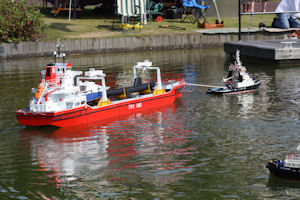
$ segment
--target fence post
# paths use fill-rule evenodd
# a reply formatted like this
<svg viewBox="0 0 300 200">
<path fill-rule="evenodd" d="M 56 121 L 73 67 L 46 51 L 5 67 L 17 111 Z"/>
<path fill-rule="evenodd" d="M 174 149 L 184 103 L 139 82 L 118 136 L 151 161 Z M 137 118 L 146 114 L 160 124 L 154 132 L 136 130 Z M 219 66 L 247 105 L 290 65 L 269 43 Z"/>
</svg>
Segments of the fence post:
<svg viewBox="0 0 300 200">
<path fill-rule="evenodd" d="M 241 0 L 239 0 L 238 3 L 239 3 L 238 8 L 238 13 L 239 23 L 238 21 L 239 25 L 239 41 L 241 41 Z"/>
</svg>

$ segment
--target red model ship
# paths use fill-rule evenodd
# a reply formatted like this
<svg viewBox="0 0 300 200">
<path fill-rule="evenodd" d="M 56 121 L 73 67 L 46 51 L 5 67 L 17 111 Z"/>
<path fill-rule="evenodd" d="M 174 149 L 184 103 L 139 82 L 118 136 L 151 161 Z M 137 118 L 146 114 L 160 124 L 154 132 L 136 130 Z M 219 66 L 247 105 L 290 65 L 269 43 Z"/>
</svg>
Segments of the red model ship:
<svg viewBox="0 0 300 200">
<path fill-rule="evenodd" d="M 67 68 L 68 64 L 60 63 L 56 63 L 46 66 L 52 69 L 42 74 L 42 78 L 40 82 L 39 87 L 34 96 L 31 100 L 27 108 L 16 111 L 16 116 L 20 124 L 32 126 L 51 126 L 64 127 L 71 126 L 99 121 L 113 117 L 137 112 L 173 103 L 176 97 L 181 97 L 181 91 L 185 85 L 185 81 L 170 81 L 166 84 L 161 83 L 160 68 L 151 66 L 153 62 L 145 61 L 139 62 L 133 68 L 133 86 L 114 89 L 107 89 L 105 82 L 105 74 L 100 70 L 90 69 L 87 74 L 94 79 L 101 79 L 102 83 L 100 100 L 88 101 L 87 89 L 82 86 L 78 86 L 70 84 L 70 76 L 62 74 L 59 80 L 59 84 L 56 84 L 51 77 L 55 71 L 55 66 L 59 66 L 61 71 L 71 73 L 69 69 L 62 69 Z M 136 69 L 147 70 L 157 70 L 157 82 L 143 83 L 140 77 L 137 77 Z M 77 82 L 82 83 L 78 79 Z M 63 84 L 68 82 L 68 85 Z"/>
</svg>

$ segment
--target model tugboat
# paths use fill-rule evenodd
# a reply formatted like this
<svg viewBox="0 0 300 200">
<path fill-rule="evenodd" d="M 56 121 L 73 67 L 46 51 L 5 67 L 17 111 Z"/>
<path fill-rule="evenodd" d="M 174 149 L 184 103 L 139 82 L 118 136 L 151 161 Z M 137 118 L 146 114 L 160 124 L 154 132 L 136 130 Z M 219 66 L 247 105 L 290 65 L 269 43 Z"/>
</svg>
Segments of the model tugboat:
<svg viewBox="0 0 300 200">
<path fill-rule="evenodd" d="M 207 93 L 217 94 L 232 93 L 236 94 L 239 93 L 246 93 L 255 91 L 259 87 L 260 83 L 260 81 L 256 79 L 251 77 L 247 72 L 246 67 L 241 64 L 239 50 L 237 50 L 236 53 L 236 59 L 235 63 L 230 65 L 228 74 L 227 78 L 223 78 L 224 87 L 222 87 L 212 88 L 208 89 Z"/>
<path fill-rule="evenodd" d="M 287 155 L 285 159 L 283 160 L 273 159 L 268 162 L 266 166 L 266 168 L 268 168 L 271 174 L 283 178 L 292 179 L 296 179 L 300 180 L 300 153 L 299 155 L 300 146 L 298 146 L 297 151 L 298 149 L 298 153 L 291 154 Z"/>
<path fill-rule="evenodd" d="M 109 89 L 106 85 L 105 79 L 106 75 L 100 70 L 91 69 L 85 73 L 85 77 L 76 77 L 82 74 L 82 71 L 71 71 L 71 63 L 56 63 L 55 59 L 55 63 L 49 64 L 46 69 L 41 71 L 42 77 L 38 89 L 33 89 L 34 94 L 27 108 L 16 111 L 16 116 L 20 124 L 32 126 L 51 126 L 64 127 L 104 120 L 109 118 L 132 113 L 172 103 L 174 102 L 175 98 L 181 96 L 181 91 L 185 85 L 185 81 L 170 81 L 165 84 L 162 84 L 160 72 L 160 68 L 152 66 L 152 62 L 146 61 L 137 63 L 133 68 L 133 86 L 113 89 Z M 157 70 L 157 82 L 153 81 L 148 83 L 143 83 L 141 78 L 137 76 L 137 69 L 144 70 Z M 61 57 L 63 58 L 65 54 L 60 51 L 61 45 L 57 45 L 59 50 L 54 53 L 54 58 Z M 89 80 L 101 80 L 101 86 Z M 76 78 L 76 86 L 74 82 L 75 77 Z"/>
</svg>

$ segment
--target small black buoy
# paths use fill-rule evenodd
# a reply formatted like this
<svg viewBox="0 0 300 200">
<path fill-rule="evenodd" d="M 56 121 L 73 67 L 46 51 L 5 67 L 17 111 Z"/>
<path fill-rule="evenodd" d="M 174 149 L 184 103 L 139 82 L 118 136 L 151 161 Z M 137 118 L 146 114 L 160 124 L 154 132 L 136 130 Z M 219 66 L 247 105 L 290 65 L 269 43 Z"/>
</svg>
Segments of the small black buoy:
<svg viewBox="0 0 300 200">
<path fill-rule="evenodd" d="M 260 24 L 259 22 L 259 29 L 261 29 L 266 28 L 266 25 L 265 24 L 261 22 Z"/>
</svg>

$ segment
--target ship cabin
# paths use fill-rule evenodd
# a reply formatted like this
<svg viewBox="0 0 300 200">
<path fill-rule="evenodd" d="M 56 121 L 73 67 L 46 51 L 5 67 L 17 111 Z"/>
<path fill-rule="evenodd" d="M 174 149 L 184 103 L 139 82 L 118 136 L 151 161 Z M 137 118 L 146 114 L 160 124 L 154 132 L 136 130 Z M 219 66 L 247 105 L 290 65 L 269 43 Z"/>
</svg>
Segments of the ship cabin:
<svg viewBox="0 0 300 200">
<path fill-rule="evenodd" d="M 70 70 L 72 69 L 72 64 L 70 63 L 51 63 L 46 66 L 46 70 L 42 70 L 41 72 L 42 78 L 45 82 L 47 84 L 51 87 L 61 87 L 70 88 L 74 86 L 74 76 L 79 75 L 83 72 L 74 71 Z"/>
</svg>

